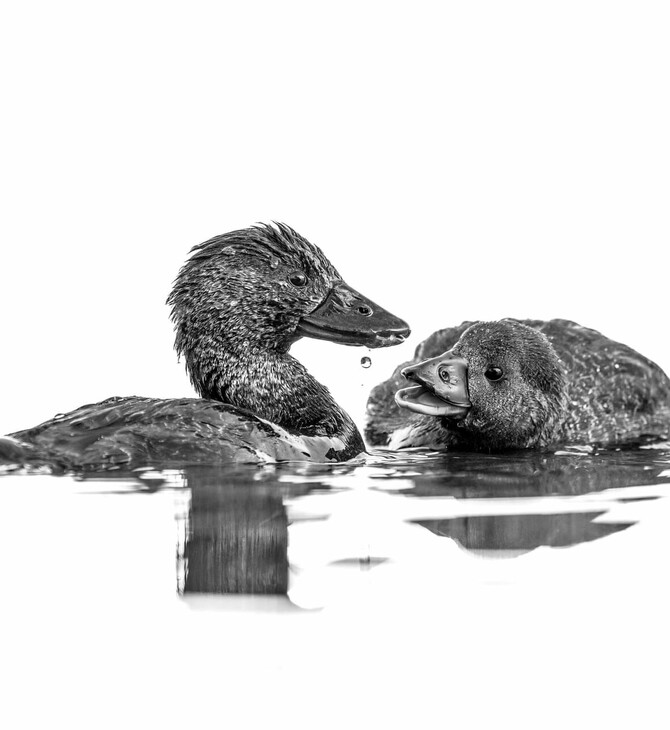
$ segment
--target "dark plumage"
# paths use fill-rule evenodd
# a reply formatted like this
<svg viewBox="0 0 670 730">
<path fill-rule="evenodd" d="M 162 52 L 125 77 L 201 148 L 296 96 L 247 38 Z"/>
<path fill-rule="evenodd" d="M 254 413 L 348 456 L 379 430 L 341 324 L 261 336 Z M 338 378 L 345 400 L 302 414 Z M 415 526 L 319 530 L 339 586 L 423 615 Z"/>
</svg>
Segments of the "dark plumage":
<svg viewBox="0 0 670 730">
<path fill-rule="evenodd" d="M 670 436 L 670 380 L 657 365 L 625 345 L 612 341 L 598 332 L 565 320 L 540 321 L 507 319 L 496 322 L 470 322 L 436 332 L 418 346 L 414 360 L 398 367 L 390 379 L 374 388 L 368 401 L 366 435 L 371 444 L 402 448 L 414 447 L 449 448 L 478 451 L 579 444 L 611 446 L 666 439 Z"/>
<path fill-rule="evenodd" d="M 80 408 L 36 427 L 10 435 L 15 441 L 0 442 L 0 461 L 53 464 L 68 469 L 98 469 L 151 463 L 292 460 L 345 461 L 364 450 L 364 443 L 353 421 L 335 402 L 327 389 L 313 378 L 288 352 L 292 343 L 304 335 L 347 344 L 380 347 L 399 343 L 410 333 L 406 324 L 346 285 L 323 253 L 287 225 L 260 225 L 218 236 L 194 248 L 178 276 L 168 300 L 176 334 L 175 349 L 183 356 L 192 383 L 202 399 L 113 398 Z"/>
</svg>

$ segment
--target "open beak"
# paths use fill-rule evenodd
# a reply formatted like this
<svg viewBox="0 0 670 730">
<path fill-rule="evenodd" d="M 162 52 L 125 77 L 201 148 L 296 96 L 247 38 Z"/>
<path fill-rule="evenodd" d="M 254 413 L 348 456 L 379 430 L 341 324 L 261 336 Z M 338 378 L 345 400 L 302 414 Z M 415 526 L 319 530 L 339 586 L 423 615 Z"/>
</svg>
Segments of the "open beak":
<svg viewBox="0 0 670 730">
<path fill-rule="evenodd" d="M 398 391 L 395 396 L 396 403 L 400 406 L 421 414 L 448 418 L 459 420 L 466 416 L 472 404 L 469 397 L 467 378 L 468 362 L 449 351 L 442 355 L 403 369 L 401 375 L 419 384 Z"/>
<path fill-rule="evenodd" d="M 324 301 L 314 310 L 300 320 L 296 334 L 318 339 L 323 339 L 347 345 L 361 345 L 373 348 L 385 347 L 400 344 L 409 336 L 410 330 L 408 324 L 365 297 L 342 281 L 335 282 Z"/>
</svg>

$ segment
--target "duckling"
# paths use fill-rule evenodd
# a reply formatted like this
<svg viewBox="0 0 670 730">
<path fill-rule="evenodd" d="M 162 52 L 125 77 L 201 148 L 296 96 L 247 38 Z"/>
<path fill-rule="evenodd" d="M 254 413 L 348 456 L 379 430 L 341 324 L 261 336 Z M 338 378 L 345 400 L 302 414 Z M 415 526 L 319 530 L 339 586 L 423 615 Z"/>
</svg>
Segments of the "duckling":
<svg viewBox="0 0 670 730">
<path fill-rule="evenodd" d="M 483 451 L 555 447 L 564 443 L 610 447 L 666 439 L 670 436 L 670 381 L 660 367 L 630 348 L 574 322 L 559 319 L 547 321 L 506 319 L 493 322 L 464 322 L 460 326 L 437 331 L 417 347 L 414 361 L 399 366 L 390 379 L 374 388 L 367 403 L 366 437 L 371 445 L 387 445 L 393 448 L 423 447 Z M 414 384 L 405 388 L 407 379 Z"/>
<path fill-rule="evenodd" d="M 175 350 L 183 358 L 191 381 L 200 398 L 162 399 L 135 397 L 113 398 L 61 415 L 36 427 L 11 434 L 0 447 L 5 462 L 51 465 L 70 470 L 102 470 L 110 468 L 133 468 L 143 464 L 247 462 L 286 460 L 344 461 L 366 450 L 363 440 L 352 419 L 339 407 L 329 392 L 288 352 L 292 344 L 303 336 L 374 348 L 400 344 L 411 332 L 407 324 L 347 285 L 322 251 L 285 224 L 258 225 L 217 236 L 195 247 L 177 277 L 167 302 L 175 328 Z"/>
</svg>

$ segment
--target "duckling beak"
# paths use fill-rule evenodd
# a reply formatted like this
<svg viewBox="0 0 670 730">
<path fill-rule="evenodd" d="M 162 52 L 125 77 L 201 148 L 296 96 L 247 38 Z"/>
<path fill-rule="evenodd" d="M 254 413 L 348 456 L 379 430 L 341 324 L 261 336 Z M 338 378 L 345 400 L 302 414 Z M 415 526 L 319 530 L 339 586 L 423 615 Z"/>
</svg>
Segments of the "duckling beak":
<svg viewBox="0 0 670 730">
<path fill-rule="evenodd" d="M 467 378 L 468 362 L 449 351 L 442 355 L 403 369 L 400 373 L 408 379 L 417 382 L 418 385 L 399 390 L 395 396 L 396 403 L 402 407 L 422 414 L 460 420 L 466 416 L 472 404 L 469 397 Z"/>
<path fill-rule="evenodd" d="M 342 281 L 337 280 L 324 300 L 315 310 L 300 319 L 296 335 L 328 340 L 342 344 L 357 346 L 361 345 L 373 348 L 392 346 L 402 343 L 411 333 L 408 324 L 365 297 Z"/>
</svg>

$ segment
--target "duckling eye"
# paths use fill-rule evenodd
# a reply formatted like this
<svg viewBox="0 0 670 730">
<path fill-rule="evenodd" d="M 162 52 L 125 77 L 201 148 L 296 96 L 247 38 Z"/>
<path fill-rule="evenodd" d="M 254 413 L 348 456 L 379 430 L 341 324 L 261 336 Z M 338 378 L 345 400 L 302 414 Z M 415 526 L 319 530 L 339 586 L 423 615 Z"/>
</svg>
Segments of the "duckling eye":
<svg viewBox="0 0 670 730">
<path fill-rule="evenodd" d="M 503 370 L 498 367 L 488 367 L 484 374 L 487 379 L 492 382 L 499 381 L 503 376 Z"/>
<path fill-rule="evenodd" d="M 297 287 L 304 287 L 307 282 L 307 276 L 302 272 L 297 271 L 290 274 L 288 278 L 291 284 Z"/>
</svg>

